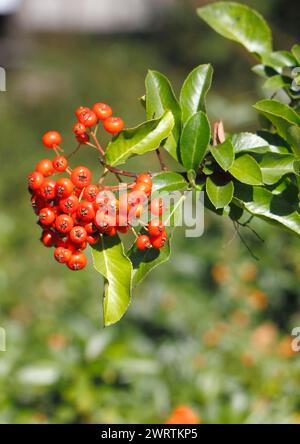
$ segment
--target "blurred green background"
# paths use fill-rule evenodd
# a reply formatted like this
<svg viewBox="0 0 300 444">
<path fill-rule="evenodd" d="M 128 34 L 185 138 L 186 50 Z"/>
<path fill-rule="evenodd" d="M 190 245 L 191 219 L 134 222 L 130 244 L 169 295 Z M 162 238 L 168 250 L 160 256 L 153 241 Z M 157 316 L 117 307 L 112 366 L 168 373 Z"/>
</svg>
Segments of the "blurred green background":
<svg viewBox="0 0 300 444">
<path fill-rule="evenodd" d="M 74 273 L 54 262 L 51 250 L 42 247 L 26 187 L 26 176 L 40 159 L 50 154 L 41 145 L 41 136 L 48 128 L 62 131 L 65 147 L 70 150 L 74 145 L 71 129 L 74 119 L 73 110 L 81 104 L 90 105 L 97 101 L 108 101 L 129 127 L 145 119 L 137 98 L 144 94 L 144 78 L 148 68 L 160 70 L 171 78 L 177 90 L 189 70 L 198 64 L 212 62 L 215 69 L 214 82 L 208 100 L 211 122 L 222 117 L 227 130 L 255 130 L 258 120 L 251 105 L 265 94 L 261 82 L 250 70 L 253 60 L 238 46 L 222 39 L 196 17 L 194 7 L 208 2 L 178 0 L 156 32 L 105 35 L 32 33 L 12 29 L 13 55 L 1 61 L 2 66 L 7 66 L 7 92 L 0 93 L 1 129 L 1 213 L 0 326 L 7 330 L 7 352 L 0 352 L 0 423 L 163 423 L 177 405 L 189 405 L 205 423 L 257 423 L 300 422 L 300 355 L 291 351 L 291 329 L 300 325 L 300 241 L 289 234 L 256 221 L 253 225 L 265 241 L 260 243 L 250 231 L 242 230 L 244 238 L 260 260 L 255 261 L 235 234 L 233 224 L 207 212 L 204 235 L 198 239 L 187 239 L 179 232 L 175 235 L 171 260 L 153 272 L 136 291 L 130 309 L 119 324 L 102 329 L 101 278 L 90 265 L 83 272 Z M 277 49 L 288 49 L 299 37 L 299 8 L 293 1 L 279 0 L 241 2 L 256 7 L 270 21 Z M 155 157 L 130 162 L 130 169 L 158 168 Z M 96 172 L 98 167 L 93 151 L 86 149 L 77 157 Z"/>
</svg>

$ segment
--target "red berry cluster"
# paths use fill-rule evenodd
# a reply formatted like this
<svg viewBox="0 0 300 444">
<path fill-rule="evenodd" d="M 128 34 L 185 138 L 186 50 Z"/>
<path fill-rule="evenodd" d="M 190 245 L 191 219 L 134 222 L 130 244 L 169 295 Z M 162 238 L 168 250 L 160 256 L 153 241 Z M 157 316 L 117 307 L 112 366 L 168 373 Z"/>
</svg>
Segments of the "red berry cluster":
<svg viewBox="0 0 300 444">
<path fill-rule="evenodd" d="M 84 106 L 80 106 L 75 112 L 78 122 L 74 124 L 73 131 L 76 136 L 78 142 L 83 144 L 89 141 L 89 136 L 86 130 L 96 125 L 99 121 L 103 121 L 103 127 L 108 133 L 112 134 L 116 134 L 123 130 L 124 126 L 123 120 L 119 117 L 114 117 L 112 109 L 108 104 L 98 102 L 94 104 L 92 109 Z"/>
<path fill-rule="evenodd" d="M 136 237 L 137 248 L 141 250 L 148 248 L 161 248 L 167 240 L 167 234 L 160 218 L 165 209 L 162 199 L 158 198 L 154 199 L 148 203 L 152 190 L 152 178 L 150 174 L 145 173 L 138 176 L 133 184 L 128 185 L 129 190 L 117 198 L 111 190 L 117 188 L 92 184 L 92 173 L 87 167 L 78 166 L 72 170 L 68 165 L 68 159 L 59 153 L 62 149 L 60 145 L 62 139 L 60 134 L 55 131 L 50 131 L 43 135 L 43 142 L 46 147 L 54 149 L 56 156 L 53 160 L 46 158 L 38 162 L 34 171 L 28 175 L 28 185 L 31 196 L 32 207 L 38 216 L 38 223 L 42 229 L 41 241 L 47 247 L 54 247 L 54 257 L 59 263 L 66 264 L 72 270 L 80 270 L 86 266 L 87 260 L 83 252 L 88 244 L 93 245 L 99 241 L 100 235 L 113 236 L 118 232 L 125 233 L 133 226 L 133 219 L 140 220 L 143 212 L 149 208 L 150 212 L 156 217 L 147 224 L 143 224 L 144 229 L 148 231 L 148 235 L 144 234 Z M 91 111 L 84 107 L 79 108 L 76 112 L 80 121 L 76 126 L 84 126 L 84 130 L 98 119 L 104 120 L 104 127 L 114 133 L 121 130 L 123 126 L 123 122 L 117 124 L 114 120 L 108 120 L 111 115 L 111 108 L 101 103 L 97 103 Z M 70 177 L 60 177 L 53 179 L 48 176 L 64 172 L 68 173 Z"/>
</svg>

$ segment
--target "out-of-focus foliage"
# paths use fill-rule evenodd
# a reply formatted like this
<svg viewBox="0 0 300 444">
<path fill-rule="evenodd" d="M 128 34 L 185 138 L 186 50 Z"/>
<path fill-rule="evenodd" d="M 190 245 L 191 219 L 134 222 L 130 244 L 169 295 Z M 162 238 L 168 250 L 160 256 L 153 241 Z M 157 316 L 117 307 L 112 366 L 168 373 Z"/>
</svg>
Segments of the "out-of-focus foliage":
<svg viewBox="0 0 300 444">
<path fill-rule="evenodd" d="M 164 422 L 176 405 L 190 405 L 203 422 L 300 422 L 299 378 L 300 355 L 291 351 L 291 329 L 300 325 L 299 265 L 300 261 L 300 242 L 289 234 L 256 221 L 254 227 L 264 239 L 263 244 L 250 231 L 240 227 L 240 232 L 260 261 L 254 260 L 239 239 L 232 224 L 207 214 L 204 235 L 198 239 L 187 239 L 180 230 L 174 237 L 171 261 L 153 272 L 136 291 L 134 303 L 121 323 L 112 329 L 102 329 L 98 314 L 101 306 L 99 280 L 92 268 L 77 274 L 56 265 L 36 240 L 39 230 L 35 228 L 24 179 L 38 158 L 48 155 L 39 140 L 45 130 L 55 128 L 63 132 L 66 146 L 74 146 L 70 131 L 73 122 L 71 111 L 80 104 L 90 104 L 97 100 L 109 101 L 130 127 L 139 122 L 142 111 L 132 97 L 140 97 L 144 90 L 143 79 L 148 67 L 166 72 L 177 86 L 188 70 L 199 63 L 216 62 L 216 82 L 207 104 L 211 119 L 223 118 L 227 129 L 241 131 L 256 126 L 256 116 L 250 105 L 262 95 L 260 80 L 250 73 L 251 59 L 239 61 L 235 51 L 242 51 L 207 30 L 185 1 L 185 14 L 179 11 L 173 24 L 171 17 L 163 35 L 120 37 L 34 36 L 21 39 L 25 45 L 23 55 L 8 71 L 8 91 L 1 95 L 1 214 L 0 326 L 7 331 L 7 352 L 0 352 L 0 422 L 125 422 Z M 280 26 L 282 18 L 277 12 L 290 2 L 268 0 L 262 5 L 247 1 Z M 97 159 L 91 150 L 90 156 L 79 155 L 93 170 L 97 171 Z M 290 47 L 293 39 L 274 32 L 282 47 Z M 147 169 L 157 169 L 156 162 L 148 158 Z M 146 167 L 134 159 L 128 162 L 142 170 Z M 291 32 L 297 33 L 291 13 Z M 204 2 L 190 2 L 194 8 Z"/>
</svg>

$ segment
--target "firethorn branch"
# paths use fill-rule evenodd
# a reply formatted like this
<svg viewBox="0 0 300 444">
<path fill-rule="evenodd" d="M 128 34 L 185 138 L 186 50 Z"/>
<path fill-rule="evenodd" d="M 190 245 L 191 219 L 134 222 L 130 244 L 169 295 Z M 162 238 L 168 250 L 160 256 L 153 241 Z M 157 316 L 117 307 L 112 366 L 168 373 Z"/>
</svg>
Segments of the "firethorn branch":
<svg viewBox="0 0 300 444">
<path fill-rule="evenodd" d="M 162 172 L 163 171 L 167 171 L 168 169 L 166 165 L 163 160 L 161 152 L 159 148 L 156 149 L 156 154 L 160 164 Z"/>
<path fill-rule="evenodd" d="M 107 164 L 101 159 L 100 158 L 100 163 L 112 173 L 117 174 L 124 176 L 136 178 L 138 175 L 138 174 L 131 172 L 130 172 L 113 167 Z"/>
</svg>

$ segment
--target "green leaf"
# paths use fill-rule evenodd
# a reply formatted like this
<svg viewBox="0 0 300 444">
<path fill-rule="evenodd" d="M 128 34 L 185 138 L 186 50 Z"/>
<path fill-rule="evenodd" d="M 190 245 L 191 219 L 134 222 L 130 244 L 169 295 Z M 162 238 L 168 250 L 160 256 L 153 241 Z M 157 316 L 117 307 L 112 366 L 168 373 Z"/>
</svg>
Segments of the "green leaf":
<svg viewBox="0 0 300 444">
<path fill-rule="evenodd" d="M 161 117 L 168 109 L 172 112 L 174 117 L 174 125 L 172 131 L 172 133 L 164 143 L 164 148 L 178 161 L 177 148 L 181 130 L 181 109 L 170 83 L 166 76 L 156 71 L 150 70 L 146 77 L 146 106 L 147 118 L 150 119 Z"/>
<path fill-rule="evenodd" d="M 131 286 L 132 266 L 130 260 L 125 256 L 124 252 L 123 245 L 117 235 L 113 237 L 101 235 L 99 243 L 92 247 L 92 252 L 94 268 L 105 277 L 103 306 L 104 316 L 104 325 L 107 326 L 119 321 L 126 311 L 129 305 L 131 296 Z"/>
<path fill-rule="evenodd" d="M 174 125 L 174 119 L 171 112 L 167 111 L 161 118 L 148 121 L 135 128 L 124 130 L 112 141 L 109 144 L 106 151 L 106 162 L 110 165 L 117 165 L 125 162 L 131 155 L 140 155 L 155 149 L 158 148 L 162 141 L 168 137 Z"/>
<path fill-rule="evenodd" d="M 236 199 L 234 199 L 234 203 L 244 208 L 249 212 L 254 215 L 268 221 L 275 222 L 297 234 L 300 235 L 300 215 L 293 206 L 289 204 L 285 198 L 280 194 L 275 195 L 271 192 L 262 187 L 248 187 L 240 185 L 240 186 L 235 187 L 235 193 Z"/>
<path fill-rule="evenodd" d="M 215 207 L 217 209 L 226 207 L 231 201 L 233 197 L 234 187 L 232 180 L 226 183 L 216 180 L 217 178 L 209 176 L 206 181 L 206 191 L 211 202 Z"/>
<path fill-rule="evenodd" d="M 137 249 L 135 243 L 128 252 L 128 255 L 133 265 L 134 274 L 133 275 L 133 281 L 134 285 L 138 285 L 152 270 L 169 259 L 171 251 L 171 240 L 174 229 L 174 221 L 176 221 L 177 216 L 181 210 L 185 197 L 184 193 L 165 213 L 162 218 L 169 236 L 168 240 L 164 246 L 164 247 L 158 250 L 153 248 L 142 251 Z"/>
<path fill-rule="evenodd" d="M 287 67 L 292 67 L 297 65 L 297 62 L 293 55 L 288 51 L 275 51 L 270 53 L 263 56 L 263 60 L 264 64 L 273 68 L 277 71 L 277 72 L 282 73 L 284 68 Z"/>
<path fill-rule="evenodd" d="M 234 152 L 232 142 L 230 138 L 226 140 L 221 144 L 214 146 L 211 147 L 210 151 L 216 161 L 224 171 L 226 171 L 233 165 L 234 159 Z"/>
<path fill-rule="evenodd" d="M 262 174 L 259 166 L 255 159 L 248 154 L 244 154 L 237 158 L 235 160 L 232 166 L 229 171 L 236 179 L 245 184 L 252 185 L 262 185 Z"/>
<path fill-rule="evenodd" d="M 287 77 L 284 77 L 280 75 L 276 75 L 267 79 L 263 86 L 266 89 L 276 90 L 288 87 L 290 86 L 290 79 L 289 81 Z"/>
<path fill-rule="evenodd" d="M 300 117 L 292 108 L 285 104 L 276 100 L 269 99 L 265 99 L 258 102 L 253 107 L 263 114 L 272 121 L 271 118 L 272 116 L 280 118 L 291 124 L 294 124 L 300 126 Z"/>
<path fill-rule="evenodd" d="M 198 9 L 197 14 L 217 32 L 224 37 L 242 44 L 249 52 L 260 55 L 271 52 L 272 50 L 272 38 L 270 29 L 262 16 L 254 10 L 244 5 L 233 2 L 217 2 Z"/>
<path fill-rule="evenodd" d="M 271 185 L 279 181 L 283 176 L 287 174 L 292 173 L 299 174 L 299 161 L 296 161 L 295 156 L 290 154 L 284 155 L 273 153 L 266 153 L 262 158 L 259 164 L 262 173 L 263 181 L 266 184 Z"/>
<path fill-rule="evenodd" d="M 198 170 L 200 164 L 204 157 L 210 138 L 210 125 L 205 113 L 199 111 L 188 119 L 183 129 L 180 141 L 180 156 L 181 162 L 184 167 L 187 171 L 191 169 Z"/>
<path fill-rule="evenodd" d="M 213 70 L 211 64 L 205 64 L 197 67 L 189 74 L 182 87 L 180 95 L 180 101 L 182 112 L 182 119 L 183 125 L 191 116 L 199 111 L 205 111 L 205 99 L 208 91 L 211 85 L 212 79 Z"/>
<path fill-rule="evenodd" d="M 163 248 L 159 249 L 150 248 L 143 251 L 137 249 L 135 243 L 129 251 L 128 254 L 133 266 L 133 281 L 134 285 L 138 285 L 153 269 L 165 262 L 169 259 L 171 251 L 170 248 L 170 237 L 165 244 Z"/>
<path fill-rule="evenodd" d="M 296 44 L 292 47 L 291 51 L 294 57 L 297 61 L 297 64 L 300 65 L 300 45 Z"/>
<path fill-rule="evenodd" d="M 232 140 L 233 145 L 235 153 L 246 152 L 248 151 L 257 153 L 269 151 L 269 143 L 261 137 L 260 137 L 255 134 L 247 132 L 244 132 L 233 135 Z"/>
<path fill-rule="evenodd" d="M 277 130 L 280 136 L 284 138 L 292 147 L 295 154 L 300 156 L 300 117 L 292 108 L 285 104 L 278 101 L 269 99 L 258 101 L 254 106 L 257 110 L 269 120 L 270 120 Z"/>
<path fill-rule="evenodd" d="M 153 179 L 153 183 L 152 192 L 166 192 L 181 190 L 186 188 L 187 187 L 187 183 L 183 176 L 181 174 L 174 172 L 162 172 L 155 174 L 152 179 Z"/>
</svg>

